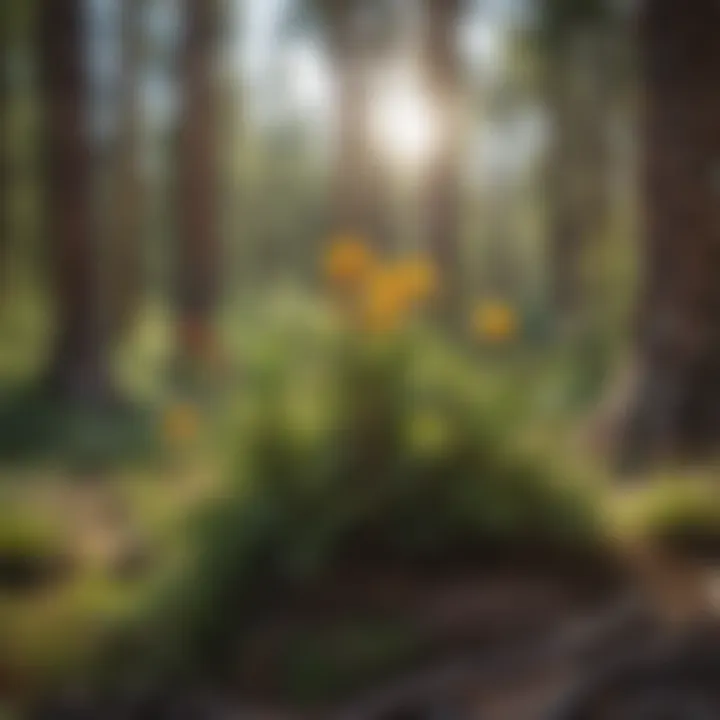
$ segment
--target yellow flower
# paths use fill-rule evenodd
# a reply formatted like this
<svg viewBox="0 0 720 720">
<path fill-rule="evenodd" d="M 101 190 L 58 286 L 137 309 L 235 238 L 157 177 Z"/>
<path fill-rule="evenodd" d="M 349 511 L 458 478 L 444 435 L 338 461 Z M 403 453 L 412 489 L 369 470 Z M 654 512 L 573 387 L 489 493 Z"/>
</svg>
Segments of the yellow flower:
<svg viewBox="0 0 720 720">
<path fill-rule="evenodd" d="M 481 303 L 475 310 L 472 317 L 472 328 L 478 336 L 491 343 L 500 343 L 508 341 L 516 335 L 518 327 L 518 320 L 513 308 L 504 303 L 495 301 Z"/>
<path fill-rule="evenodd" d="M 391 269 L 381 269 L 371 275 L 366 286 L 362 307 L 362 320 L 366 329 L 377 332 L 387 332 L 397 329 L 404 318 L 408 309 L 408 299 L 405 289 L 396 272 Z"/>
<path fill-rule="evenodd" d="M 191 404 L 178 404 L 169 408 L 166 412 L 163 418 L 162 428 L 164 437 L 167 442 L 174 445 L 180 445 L 192 441 L 198 434 L 200 422 L 199 415 L 196 409 Z"/>
<path fill-rule="evenodd" d="M 401 263 L 397 268 L 397 272 L 404 291 L 412 301 L 423 301 L 433 296 L 438 291 L 438 279 L 433 264 L 425 258 L 417 257 Z"/>
<path fill-rule="evenodd" d="M 328 249 L 324 258 L 324 269 L 326 277 L 334 283 L 345 287 L 356 285 L 366 279 L 374 267 L 375 261 L 373 254 L 361 238 L 352 236 L 338 238 Z"/>
</svg>

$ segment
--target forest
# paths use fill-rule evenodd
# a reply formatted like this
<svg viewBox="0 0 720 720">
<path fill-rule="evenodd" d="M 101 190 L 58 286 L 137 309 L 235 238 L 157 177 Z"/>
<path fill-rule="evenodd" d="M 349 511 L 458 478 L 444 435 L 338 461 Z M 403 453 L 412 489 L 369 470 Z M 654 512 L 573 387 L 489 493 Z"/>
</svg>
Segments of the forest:
<svg viewBox="0 0 720 720">
<path fill-rule="evenodd" d="M 720 209 L 720 3 L 712 0 L 0 0 L 0 720 L 687 720 L 720 718 Z"/>
</svg>

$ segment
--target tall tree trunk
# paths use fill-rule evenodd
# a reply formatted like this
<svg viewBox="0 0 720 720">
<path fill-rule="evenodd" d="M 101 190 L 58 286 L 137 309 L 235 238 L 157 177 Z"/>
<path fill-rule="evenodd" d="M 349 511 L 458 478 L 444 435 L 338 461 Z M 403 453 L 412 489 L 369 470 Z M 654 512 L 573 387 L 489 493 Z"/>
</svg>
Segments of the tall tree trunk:
<svg viewBox="0 0 720 720">
<path fill-rule="evenodd" d="M 10 116 L 11 112 L 10 73 L 10 9 L 6 2 L 0 9 L 0 311 L 4 305 L 8 292 L 10 256 L 10 194 L 11 190 L 10 143 Z"/>
<path fill-rule="evenodd" d="M 573 66 L 565 53 L 557 53 L 550 59 L 547 73 L 545 98 L 552 125 L 552 136 L 547 159 L 546 193 L 548 218 L 550 270 L 550 286 L 555 316 L 558 324 L 565 326 L 575 315 L 582 291 L 581 266 L 585 240 L 574 196 L 574 181 L 572 149 L 576 143 L 570 141 L 574 133 L 572 112 L 573 102 L 568 85 Z"/>
<path fill-rule="evenodd" d="M 49 371 L 49 387 L 52 392 L 65 400 L 93 403 L 105 402 L 110 396 L 108 365 L 106 361 L 105 334 L 101 319 L 101 291 L 98 238 L 92 220 L 91 150 L 87 121 L 88 80 L 86 74 L 85 4 L 80 0 L 43 0 L 41 7 L 43 68 L 46 104 L 48 231 L 51 235 L 51 268 L 57 317 L 57 333 Z"/>
<path fill-rule="evenodd" d="M 184 0 L 185 36 L 181 60 L 181 78 L 183 97 L 181 124 L 179 135 L 179 185 L 178 210 L 179 214 L 178 301 L 179 349 L 181 357 L 194 362 L 204 360 L 216 341 L 213 327 L 220 289 L 220 241 L 218 209 L 219 199 L 218 108 L 217 85 L 215 63 L 219 25 L 219 0 Z"/>
<path fill-rule="evenodd" d="M 546 99 L 553 127 L 553 135 L 548 156 L 547 197 L 550 261 L 550 285 L 557 322 L 561 335 L 572 334 L 588 321 L 588 312 L 593 302 L 591 280 L 588 274 L 593 254 L 606 231 L 609 216 L 610 152 L 608 137 L 609 105 L 608 77 L 610 70 L 606 49 L 607 44 L 602 29 L 571 32 L 551 51 L 546 84 Z"/>
<path fill-rule="evenodd" d="M 357 0 L 324 0 L 323 11 L 333 68 L 336 97 L 336 138 L 334 156 L 334 187 L 333 216 L 331 222 L 331 235 L 356 234 L 365 238 L 380 250 L 387 249 L 386 209 L 384 205 L 383 188 L 384 177 L 379 158 L 374 150 L 371 134 L 371 102 L 373 75 L 370 63 L 372 50 L 368 38 L 363 36 L 362 23 L 358 21 L 362 3 Z"/>
<path fill-rule="evenodd" d="M 122 338 L 130 328 L 140 300 L 142 281 L 143 190 L 140 177 L 139 156 L 141 136 L 139 98 L 139 76 L 143 42 L 141 31 L 141 17 L 142 3 L 138 0 L 124 0 L 121 7 L 122 63 L 121 108 L 120 128 L 115 150 L 115 202 L 113 208 L 112 279 L 113 288 L 111 304 L 113 336 L 115 340 Z"/>
<path fill-rule="evenodd" d="M 6 52 L 7 44 L 3 36 L 0 40 L 0 80 L 0 308 L 3 306 L 7 291 L 7 272 L 9 257 L 9 226 L 8 221 L 9 189 L 8 144 L 7 140 L 8 132 L 8 92 Z"/>
<path fill-rule="evenodd" d="M 461 66 L 457 37 L 461 0 L 425 0 L 427 7 L 424 53 L 425 69 L 434 118 L 437 125 L 436 144 L 430 159 L 423 195 L 427 244 L 439 272 L 442 284 L 442 299 L 441 316 L 453 324 L 457 320 L 462 301 L 460 234 L 460 162 L 462 126 L 461 119 Z"/>
<path fill-rule="evenodd" d="M 720 96 L 717 89 L 720 76 L 720 5 L 714 0 L 654 0 L 645 3 L 641 29 L 646 88 L 644 193 L 646 205 L 645 274 L 639 321 L 640 388 L 625 436 L 625 461 L 639 461 L 667 453 L 676 455 L 708 449 L 720 440 L 720 164 Z"/>
</svg>

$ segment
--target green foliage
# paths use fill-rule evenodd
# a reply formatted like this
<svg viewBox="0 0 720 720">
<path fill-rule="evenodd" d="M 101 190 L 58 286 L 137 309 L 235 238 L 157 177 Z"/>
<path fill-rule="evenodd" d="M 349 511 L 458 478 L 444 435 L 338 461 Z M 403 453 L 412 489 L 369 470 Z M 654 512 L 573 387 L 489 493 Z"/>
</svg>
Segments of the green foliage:
<svg viewBox="0 0 720 720">
<path fill-rule="evenodd" d="M 591 29 L 605 26 L 613 17 L 614 12 L 610 0 L 540 0 L 537 9 L 540 29 L 539 38 L 545 47 L 551 49 L 557 45 L 565 43 L 568 37 L 584 29 Z"/>
<path fill-rule="evenodd" d="M 21 34 L 26 33 L 34 19 L 36 12 L 37 3 L 33 0 L 5 0 L 0 11 L 0 21 L 0 31 L 2 39 L 10 43 L 14 43 Z"/>
<path fill-rule="evenodd" d="M 476 553 L 486 555 L 524 546 L 571 553 L 594 549 L 602 534 L 596 493 L 591 485 L 570 477 L 546 459 L 521 448 L 517 440 L 518 416 L 504 404 L 512 394 L 495 376 L 479 374 L 470 361 L 451 351 L 428 331 L 410 329 L 394 337 L 370 338 L 338 333 L 324 341 L 333 361 L 318 365 L 307 363 L 304 351 L 266 350 L 256 368 L 264 382 L 248 385 L 241 401 L 246 408 L 232 442 L 239 448 L 235 475 L 226 494 L 208 507 L 189 534 L 198 553 L 190 555 L 179 583 L 159 599 L 158 608 L 166 633 L 175 639 L 163 648 L 172 661 L 206 668 L 228 665 L 228 655 L 238 651 L 246 630 L 266 607 L 296 586 L 361 556 L 375 563 L 396 562 L 423 563 Z"/>
<path fill-rule="evenodd" d="M 698 481 L 685 477 L 654 483 L 636 497 L 629 508 L 630 521 L 637 532 L 654 542 L 673 550 L 692 553 L 720 555 L 720 494 L 714 479 L 708 482 Z"/>
<path fill-rule="evenodd" d="M 43 383 L 52 331 L 50 314 L 39 293 L 25 288 L 23 293 L 14 298 L 12 312 L 0 318 L 0 462 L 7 464 L 37 463 L 50 464 L 60 463 L 64 467 L 83 471 L 119 465 L 138 459 L 148 460 L 157 449 L 155 431 L 157 424 L 152 403 L 158 402 L 156 362 L 152 363 L 158 353 L 149 336 L 158 328 L 154 326 L 134 347 L 135 374 L 124 372 L 129 377 L 130 397 L 142 399 L 138 404 L 118 401 L 113 407 L 89 409 L 53 397 Z M 142 375 L 146 385 L 156 385 L 155 397 L 136 380 L 137 375 Z"/>
<path fill-rule="evenodd" d="M 35 461 L 60 462 L 76 470 L 90 471 L 140 458 L 148 459 L 155 448 L 153 434 L 155 425 L 152 412 L 129 406 L 98 410 L 70 406 L 66 403 L 54 400 L 40 388 L 21 388 L 0 398 L 0 457 L 5 462 L 21 462 L 31 458 Z"/>
<path fill-rule="evenodd" d="M 20 512 L 13 503 L 5 502 L 0 517 L 0 576 L 4 568 L 6 573 L 28 569 L 28 572 L 49 570 L 66 556 L 69 550 L 67 537 L 58 523 L 34 513 Z M 0 592 L 2 584 L 2 577 L 0 577 Z"/>
</svg>

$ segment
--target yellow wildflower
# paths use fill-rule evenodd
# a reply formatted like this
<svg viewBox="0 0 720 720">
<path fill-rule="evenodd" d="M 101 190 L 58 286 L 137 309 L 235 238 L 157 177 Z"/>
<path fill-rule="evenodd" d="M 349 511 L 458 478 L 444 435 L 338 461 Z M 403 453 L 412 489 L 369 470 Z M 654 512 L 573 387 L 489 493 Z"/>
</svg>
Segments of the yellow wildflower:
<svg viewBox="0 0 720 720">
<path fill-rule="evenodd" d="M 375 272 L 369 279 L 363 300 L 362 315 L 365 327 L 371 331 L 384 332 L 395 330 L 403 320 L 408 309 L 408 298 L 403 284 L 397 274 L 391 270 L 382 269 Z"/>
<path fill-rule="evenodd" d="M 472 317 L 472 328 L 478 336 L 491 343 L 500 343 L 508 341 L 516 335 L 518 327 L 518 320 L 513 308 L 502 302 L 492 301 L 481 303 L 475 310 Z"/>
<path fill-rule="evenodd" d="M 340 238 L 329 247 L 324 258 L 324 269 L 326 277 L 337 285 L 346 286 L 356 285 L 367 278 L 375 264 L 374 256 L 362 239 L 354 236 L 347 236 Z"/>
<path fill-rule="evenodd" d="M 400 264 L 397 270 L 398 275 L 404 291 L 412 301 L 420 301 L 428 299 L 436 293 L 438 289 L 438 279 L 433 264 L 425 258 L 420 257 L 416 257 Z"/>
</svg>

